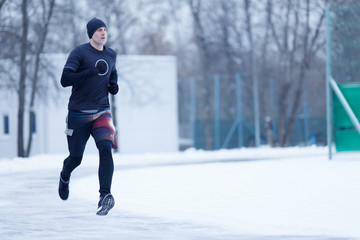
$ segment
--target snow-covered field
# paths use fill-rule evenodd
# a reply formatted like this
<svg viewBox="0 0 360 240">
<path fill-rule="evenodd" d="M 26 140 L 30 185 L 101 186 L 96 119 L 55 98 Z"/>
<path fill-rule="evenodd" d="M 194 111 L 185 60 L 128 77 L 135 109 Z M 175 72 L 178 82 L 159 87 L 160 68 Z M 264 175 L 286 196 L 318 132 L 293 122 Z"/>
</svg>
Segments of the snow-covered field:
<svg viewBox="0 0 360 240">
<path fill-rule="evenodd" d="M 153 153 L 137 155 L 114 154 L 115 168 L 112 191 L 116 201 L 115 208 L 104 218 L 112 221 L 95 216 L 96 205 L 98 200 L 97 155 L 86 155 L 81 166 L 74 171 L 71 181 L 70 198 L 66 203 L 57 199 L 57 178 L 65 155 L 45 155 L 35 156 L 29 159 L 0 159 L 0 180 L 8 182 L 8 187 L 2 190 L 0 201 L 0 239 L 47 239 L 52 230 L 49 226 L 43 230 L 44 235 L 20 233 L 24 225 L 17 223 L 21 215 L 15 205 L 7 196 L 25 197 L 29 201 L 39 201 L 36 194 L 32 195 L 26 183 L 36 176 L 39 192 L 46 192 L 45 187 L 51 192 L 42 200 L 47 201 L 46 207 L 55 207 L 45 218 L 50 218 L 57 227 L 68 226 L 61 221 L 65 214 L 57 215 L 63 210 L 78 222 L 85 218 L 95 225 L 100 221 L 108 221 L 113 224 L 118 221 L 126 222 L 132 216 L 153 223 L 149 233 L 160 232 L 157 237 L 134 236 L 129 229 L 124 236 L 120 226 L 113 230 L 111 235 L 125 239 L 159 239 L 163 234 L 159 229 L 164 226 L 164 222 L 182 227 L 166 227 L 166 236 L 160 239 L 197 239 L 203 235 L 204 239 L 244 239 L 251 238 L 245 236 L 258 236 L 250 239 L 360 239 L 360 152 L 335 153 L 332 161 L 328 160 L 326 147 L 298 147 L 285 149 L 261 147 L 257 149 L 222 150 L 213 152 L 189 150 L 175 153 Z M 68 232 L 68 239 L 97 239 L 97 235 L 90 231 L 84 231 L 80 233 Z M 186 235 L 180 235 L 185 225 L 193 230 Z M 26 209 L 28 216 L 32 215 L 32 209 Z M 15 217 L 8 217 L 9 208 Z M 131 229 L 129 221 L 125 225 Z M 16 231 L 19 238 L 13 237 Z M 33 225 L 41 220 L 35 219 Z M 27 208 L 25 203 L 21 211 Z M 7 226 L 11 224 L 11 233 Z M 58 237 L 53 239 L 67 239 Z M 44 172 L 46 176 L 42 179 Z"/>
</svg>

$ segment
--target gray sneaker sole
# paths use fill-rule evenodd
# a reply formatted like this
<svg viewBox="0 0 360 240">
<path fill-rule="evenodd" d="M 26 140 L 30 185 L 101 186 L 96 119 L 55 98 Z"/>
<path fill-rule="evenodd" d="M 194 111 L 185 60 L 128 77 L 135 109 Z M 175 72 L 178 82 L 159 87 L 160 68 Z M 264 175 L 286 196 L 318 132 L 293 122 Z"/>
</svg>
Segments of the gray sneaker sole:
<svg viewBox="0 0 360 240">
<path fill-rule="evenodd" d="M 100 205 L 96 214 L 100 216 L 104 216 L 107 215 L 110 210 L 114 207 L 115 203 L 113 196 L 110 194 L 109 194 L 105 196 Z"/>
</svg>

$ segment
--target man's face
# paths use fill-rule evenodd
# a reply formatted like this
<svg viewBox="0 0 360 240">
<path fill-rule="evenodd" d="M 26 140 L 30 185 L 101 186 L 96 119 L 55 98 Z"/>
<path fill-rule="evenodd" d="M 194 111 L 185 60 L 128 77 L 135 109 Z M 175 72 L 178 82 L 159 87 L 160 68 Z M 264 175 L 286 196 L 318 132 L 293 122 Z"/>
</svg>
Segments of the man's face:
<svg viewBox="0 0 360 240">
<path fill-rule="evenodd" d="M 98 29 L 97 29 L 93 35 L 92 38 L 95 43 L 99 45 L 105 45 L 107 38 L 107 28 L 103 27 L 102 27 Z"/>
</svg>

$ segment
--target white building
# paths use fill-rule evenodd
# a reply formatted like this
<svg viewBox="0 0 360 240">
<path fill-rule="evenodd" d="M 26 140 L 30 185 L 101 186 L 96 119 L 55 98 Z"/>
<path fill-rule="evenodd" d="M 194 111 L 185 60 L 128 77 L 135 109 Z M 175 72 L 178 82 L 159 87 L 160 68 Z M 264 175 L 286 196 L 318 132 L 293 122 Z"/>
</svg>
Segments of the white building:
<svg viewBox="0 0 360 240">
<path fill-rule="evenodd" d="M 128 153 L 161 152 L 177 151 L 179 143 L 178 134 L 177 93 L 176 64 L 176 58 L 172 56 L 117 56 L 117 65 L 120 89 L 115 98 L 117 109 L 117 120 L 118 144 L 121 153 Z M 72 88 L 62 88 L 60 84 L 60 77 L 67 55 L 47 55 L 48 60 L 55 66 L 54 73 L 58 80 L 55 87 L 48 91 L 46 101 L 37 100 L 36 109 L 36 131 L 34 135 L 31 155 L 40 154 L 67 154 L 67 146 L 66 137 L 64 133 L 68 99 Z M 16 94 L 12 92 L 2 92 L 0 106 L 0 158 L 17 156 L 17 118 L 18 100 Z M 91 137 L 84 153 L 98 153 L 92 138 Z M 27 144 L 28 122 L 25 118 L 25 145 Z"/>
</svg>

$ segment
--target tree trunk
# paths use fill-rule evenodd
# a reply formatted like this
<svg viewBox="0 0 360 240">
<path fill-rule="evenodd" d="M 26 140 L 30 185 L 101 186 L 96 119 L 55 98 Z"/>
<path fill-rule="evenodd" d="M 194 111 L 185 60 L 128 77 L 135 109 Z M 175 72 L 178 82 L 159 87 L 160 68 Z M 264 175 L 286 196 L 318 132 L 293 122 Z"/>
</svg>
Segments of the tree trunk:
<svg viewBox="0 0 360 240">
<path fill-rule="evenodd" d="M 285 83 L 281 90 L 280 97 L 279 119 L 278 139 L 279 146 L 283 147 L 284 145 L 286 134 L 287 114 L 287 102 L 288 94 L 290 90 L 290 83 Z"/>
<path fill-rule="evenodd" d="M 25 98 L 25 86 L 26 72 L 27 64 L 26 60 L 28 47 L 27 49 L 28 24 L 27 7 L 28 0 L 22 0 L 22 22 L 23 27 L 21 39 L 21 49 L 20 70 L 20 74 L 18 94 L 18 128 L 17 151 L 19 157 L 25 157 L 24 150 L 24 120 Z"/>
<path fill-rule="evenodd" d="M 305 76 L 305 72 L 306 70 L 304 66 L 302 66 L 300 72 L 301 70 L 300 74 L 295 91 L 295 96 L 293 105 L 292 110 L 290 116 L 289 122 L 286 131 L 286 133 L 282 147 L 283 146 L 288 146 L 290 142 L 290 139 L 294 124 L 298 108 L 299 108 L 301 96 L 302 94 L 302 84 L 304 80 Z"/>
<path fill-rule="evenodd" d="M 258 93 L 259 95 L 258 82 L 257 73 L 256 58 L 255 45 L 253 35 L 251 19 L 250 10 L 250 1 L 248 0 L 244 0 L 245 7 L 244 8 L 245 13 L 246 17 L 246 26 L 248 38 L 250 45 L 251 70 L 251 74 L 253 85 L 253 97 L 254 111 L 254 115 L 255 145 L 257 147 L 259 147 L 261 143 L 260 136 L 260 119 L 259 104 L 259 100 Z"/>
<path fill-rule="evenodd" d="M 212 105 L 213 94 L 212 87 L 212 79 L 210 73 L 209 52 L 205 37 L 202 23 L 200 17 L 200 10 L 201 0 L 196 1 L 195 5 L 193 0 L 189 0 L 189 2 L 191 9 L 194 22 L 194 29 L 195 33 L 196 41 L 200 54 L 200 59 L 202 66 L 202 73 L 201 86 L 203 90 L 204 105 L 205 130 L 206 149 L 210 150 L 214 148 L 213 141 L 213 137 L 211 125 Z"/>
</svg>

